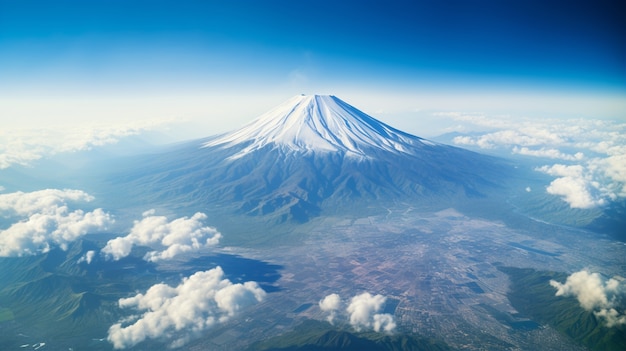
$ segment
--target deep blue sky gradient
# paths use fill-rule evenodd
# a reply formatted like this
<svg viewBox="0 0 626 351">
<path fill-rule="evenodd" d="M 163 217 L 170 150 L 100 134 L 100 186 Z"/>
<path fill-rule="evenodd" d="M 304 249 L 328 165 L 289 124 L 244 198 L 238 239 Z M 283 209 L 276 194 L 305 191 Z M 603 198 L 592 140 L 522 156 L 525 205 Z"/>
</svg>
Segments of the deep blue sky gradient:
<svg viewBox="0 0 626 351">
<path fill-rule="evenodd" d="M 372 90 L 435 89 L 441 92 L 486 90 L 551 91 L 623 95 L 626 91 L 626 17 L 622 1 L 505 1 L 501 0 L 407 1 L 186 1 L 89 0 L 67 1 L 0 0 L 0 92 L 7 94 L 100 94 L 119 92 L 132 95 L 140 91 L 244 91 L 249 94 L 264 89 L 311 93 L 332 91 L 334 86 L 350 86 Z"/>
</svg>

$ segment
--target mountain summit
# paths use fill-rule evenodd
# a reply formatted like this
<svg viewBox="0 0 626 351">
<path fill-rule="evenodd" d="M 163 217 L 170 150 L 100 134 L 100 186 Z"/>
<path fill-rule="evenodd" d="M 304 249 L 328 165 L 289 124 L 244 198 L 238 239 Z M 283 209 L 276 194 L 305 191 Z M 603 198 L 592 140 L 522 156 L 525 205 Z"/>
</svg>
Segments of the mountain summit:
<svg viewBox="0 0 626 351">
<path fill-rule="evenodd" d="M 204 144 L 204 147 L 220 146 L 227 147 L 247 145 L 232 158 L 238 158 L 267 146 L 280 147 L 287 151 L 302 152 L 337 152 L 350 156 L 370 158 L 372 149 L 396 153 L 414 154 L 415 149 L 427 144 L 432 146 L 433 143 L 398 130 L 368 115 L 333 95 L 300 95 L 290 99 L 266 113 L 242 128 Z"/>
<path fill-rule="evenodd" d="M 209 206 L 267 218 L 277 222 L 290 221 L 303 222 L 326 211 L 352 210 L 356 206 L 379 206 L 400 201 L 429 204 L 442 201 L 448 203 L 474 197 L 482 197 L 493 191 L 507 176 L 508 167 L 498 159 L 447 145 L 435 143 L 401 131 L 381 122 L 334 96 L 295 96 L 234 132 L 186 144 L 154 157 L 133 161 L 130 170 L 117 179 L 129 180 L 121 189 L 126 197 L 146 200 L 145 193 L 152 197 L 151 201 L 165 202 L 170 206 L 190 206 L 205 212 Z"/>
</svg>

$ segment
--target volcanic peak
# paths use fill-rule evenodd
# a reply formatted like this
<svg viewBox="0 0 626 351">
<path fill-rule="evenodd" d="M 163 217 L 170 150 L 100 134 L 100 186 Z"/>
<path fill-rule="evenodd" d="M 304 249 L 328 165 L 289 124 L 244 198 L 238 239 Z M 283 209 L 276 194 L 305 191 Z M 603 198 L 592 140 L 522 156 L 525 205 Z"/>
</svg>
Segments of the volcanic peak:
<svg viewBox="0 0 626 351">
<path fill-rule="evenodd" d="M 230 158 L 235 159 L 267 146 L 279 147 L 289 151 L 306 152 L 338 152 L 351 156 L 369 158 L 372 149 L 404 154 L 415 154 L 416 148 L 434 144 L 428 141 L 398 130 L 368 115 L 333 95 L 298 95 L 267 112 L 240 129 L 224 135 L 205 143 L 203 147 L 219 146 L 225 148 L 244 146 L 242 150 Z"/>
</svg>

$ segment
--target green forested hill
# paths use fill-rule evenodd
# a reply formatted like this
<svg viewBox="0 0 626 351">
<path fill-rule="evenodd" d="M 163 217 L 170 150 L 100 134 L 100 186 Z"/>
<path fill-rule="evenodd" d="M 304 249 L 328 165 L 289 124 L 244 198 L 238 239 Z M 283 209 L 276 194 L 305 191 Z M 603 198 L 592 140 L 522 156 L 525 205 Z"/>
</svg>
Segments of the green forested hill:
<svg viewBox="0 0 626 351">
<path fill-rule="evenodd" d="M 334 327 L 327 323 L 313 320 L 307 320 L 301 324 L 293 331 L 285 334 L 253 345 L 249 351 L 331 351 L 335 350 L 348 351 L 442 351 L 451 349 L 441 342 L 409 335 L 387 335 L 379 333 L 353 333 L 349 331 Z"/>
<path fill-rule="evenodd" d="M 509 267 L 500 267 L 499 269 L 510 276 L 511 285 L 508 297 L 514 307 L 522 314 L 542 324 L 547 324 L 581 344 L 593 350 L 604 351 L 614 350 L 619 351 L 626 350 L 626 326 L 615 326 L 610 328 L 606 327 L 603 321 L 597 319 L 592 312 L 585 311 L 574 297 L 555 296 L 555 289 L 549 284 L 549 280 L 565 281 L 568 274 Z"/>
</svg>

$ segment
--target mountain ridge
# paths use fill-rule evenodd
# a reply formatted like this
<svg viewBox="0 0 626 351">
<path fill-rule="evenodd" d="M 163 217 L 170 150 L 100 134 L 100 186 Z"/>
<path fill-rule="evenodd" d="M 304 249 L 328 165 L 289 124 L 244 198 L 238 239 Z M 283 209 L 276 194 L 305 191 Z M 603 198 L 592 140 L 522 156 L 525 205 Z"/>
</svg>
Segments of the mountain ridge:
<svg viewBox="0 0 626 351">
<path fill-rule="evenodd" d="M 302 96 L 293 98 L 234 132 L 178 146 L 167 152 L 135 159 L 110 179 L 124 192 L 126 198 L 136 198 L 204 210 L 209 206 L 232 207 L 237 213 L 254 216 L 272 217 L 274 222 L 296 221 L 301 223 L 320 215 L 324 209 L 350 208 L 356 200 L 394 203 L 403 200 L 430 202 L 441 200 L 451 202 L 469 198 L 484 197 L 500 188 L 500 183 L 511 174 L 512 167 L 503 160 L 447 145 L 435 143 L 403 132 L 376 120 L 337 98 L 329 96 Z"/>
<path fill-rule="evenodd" d="M 414 148 L 426 145 L 436 145 L 434 143 L 398 130 L 368 115 L 342 100 L 332 95 L 301 95 L 296 96 L 277 106 L 241 128 L 203 144 L 202 147 L 220 146 L 227 148 L 245 144 L 244 149 L 230 158 L 238 158 L 269 145 L 280 146 L 288 150 L 302 152 L 341 152 L 347 155 L 365 158 L 371 157 L 368 152 L 373 148 L 395 153 L 412 153 Z"/>
</svg>

